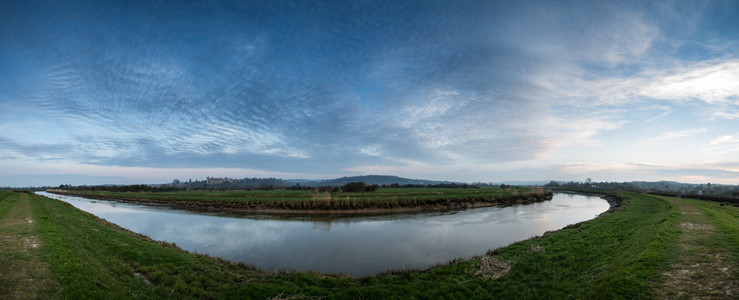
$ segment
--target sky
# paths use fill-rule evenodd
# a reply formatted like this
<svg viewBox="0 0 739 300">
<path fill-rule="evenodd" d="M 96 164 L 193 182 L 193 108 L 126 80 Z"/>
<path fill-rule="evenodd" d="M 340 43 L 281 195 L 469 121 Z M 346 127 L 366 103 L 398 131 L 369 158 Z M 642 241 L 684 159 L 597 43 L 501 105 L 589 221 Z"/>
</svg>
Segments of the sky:
<svg viewBox="0 0 739 300">
<path fill-rule="evenodd" d="M 739 1 L 314 1 L 62 1 L 4 0 L 0 2 L 0 186 L 163 183 L 207 177 L 263 177 L 320 179 L 369 174 L 470 182 L 495 182 L 528 180 L 597 181 L 669 180 L 681 182 L 739 184 Z"/>
</svg>

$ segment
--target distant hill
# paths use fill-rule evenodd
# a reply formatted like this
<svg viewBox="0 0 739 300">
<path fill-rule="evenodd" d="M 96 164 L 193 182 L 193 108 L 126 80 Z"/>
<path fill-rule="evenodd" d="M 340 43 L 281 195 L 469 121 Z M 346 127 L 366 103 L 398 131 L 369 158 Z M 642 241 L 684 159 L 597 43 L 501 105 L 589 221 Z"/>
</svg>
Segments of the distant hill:
<svg viewBox="0 0 739 300">
<path fill-rule="evenodd" d="M 423 185 L 449 183 L 458 183 L 460 182 L 440 181 L 404 178 L 396 176 L 382 175 L 364 175 L 362 176 L 354 176 L 332 179 L 309 181 L 296 181 L 296 183 L 307 186 L 340 186 L 350 182 L 363 182 L 367 184 L 388 185 L 396 183 L 402 185 L 410 184 L 419 185 Z"/>
<path fill-rule="evenodd" d="M 489 184 L 492 185 L 498 185 L 503 184 L 517 186 L 542 186 L 550 182 L 551 181 L 547 181 L 542 180 L 538 181 L 512 181 L 496 182 Z"/>
</svg>

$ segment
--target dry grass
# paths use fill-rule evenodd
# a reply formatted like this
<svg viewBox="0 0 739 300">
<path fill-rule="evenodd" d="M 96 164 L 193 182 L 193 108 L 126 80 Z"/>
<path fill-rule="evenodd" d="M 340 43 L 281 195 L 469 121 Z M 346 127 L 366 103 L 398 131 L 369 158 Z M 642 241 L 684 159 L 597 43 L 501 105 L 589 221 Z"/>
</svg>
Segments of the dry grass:
<svg viewBox="0 0 739 300">
<path fill-rule="evenodd" d="M 545 248 L 539 245 L 532 245 L 529 249 L 528 251 L 531 253 L 538 254 L 545 252 Z"/>
<path fill-rule="evenodd" d="M 505 275 L 510 271 L 512 266 L 509 262 L 500 260 L 494 256 L 485 256 L 478 262 L 478 270 L 474 275 L 480 276 L 485 279 L 491 279 L 495 280 Z"/>
</svg>

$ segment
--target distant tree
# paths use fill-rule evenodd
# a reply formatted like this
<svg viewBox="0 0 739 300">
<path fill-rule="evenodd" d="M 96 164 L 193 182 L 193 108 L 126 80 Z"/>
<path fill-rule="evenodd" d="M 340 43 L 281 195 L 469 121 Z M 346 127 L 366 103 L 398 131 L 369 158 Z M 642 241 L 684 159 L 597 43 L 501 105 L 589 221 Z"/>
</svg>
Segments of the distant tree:
<svg viewBox="0 0 739 300">
<path fill-rule="evenodd" d="M 375 192 L 378 188 L 379 190 L 380 186 L 376 184 L 372 184 L 374 185 L 369 185 L 365 187 L 365 191 L 368 192 Z"/>
<path fill-rule="evenodd" d="M 350 182 L 341 186 L 341 190 L 344 192 L 364 192 L 366 189 L 366 184 L 363 182 Z"/>
</svg>

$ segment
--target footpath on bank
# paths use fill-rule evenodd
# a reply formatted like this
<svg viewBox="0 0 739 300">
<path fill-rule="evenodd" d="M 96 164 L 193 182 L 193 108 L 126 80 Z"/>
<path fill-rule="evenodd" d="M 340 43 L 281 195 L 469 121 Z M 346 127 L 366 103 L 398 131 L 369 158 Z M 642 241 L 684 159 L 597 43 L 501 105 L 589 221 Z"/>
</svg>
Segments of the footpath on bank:
<svg viewBox="0 0 739 300">
<path fill-rule="evenodd" d="M 697 200 L 661 197 L 679 208 L 680 215 L 679 232 L 679 238 L 675 245 L 675 255 L 667 270 L 662 275 L 662 283 L 656 288 L 658 297 L 666 299 L 739 299 L 739 208 L 731 206 L 722 206 L 718 203 Z"/>
<path fill-rule="evenodd" d="M 42 241 L 38 235 L 37 221 L 32 212 L 30 204 L 30 193 L 1 193 L 0 198 L 0 295 L 12 299 L 22 299 L 55 298 L 59 289 L 59 284 L 54 280 L 46 262 L 42 257 L 41 248 Z"/>
</svg>

